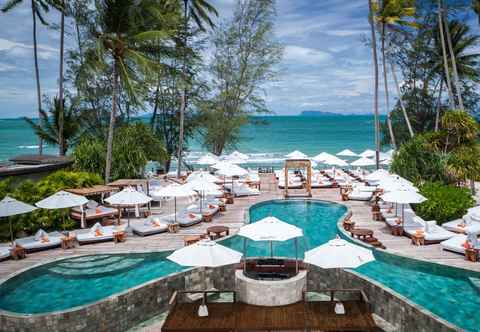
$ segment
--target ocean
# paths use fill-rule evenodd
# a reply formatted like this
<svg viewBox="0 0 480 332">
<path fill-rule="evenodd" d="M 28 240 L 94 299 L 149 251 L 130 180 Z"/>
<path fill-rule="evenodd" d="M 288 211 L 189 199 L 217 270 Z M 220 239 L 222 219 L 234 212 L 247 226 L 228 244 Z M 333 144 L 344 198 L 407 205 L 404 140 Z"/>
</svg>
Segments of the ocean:
<svg viewBox="0 0 480 332">
<path fill-rule="evenodd" d="M 267 164 L 280 160 L 286 154 L 295 150 L 299 150 L 308 155 L 313 156 L 321 152 L 336 153 L 348 147 L 355 152 L 361 152 L 367 148 L 374 149 L 374 121 L 372 115 L 329 115 L 327 116 L 274 116 L 258 117 L 267 124 L 255 125 L 247 125 L 243 127 L 241 132 L 242 138 L 240 143 L 235 148 L 241 152 L 249 154 L 253 161 Z M 4 161 L 18 154 L 30 154 L 38 152 L 37 139 L 29 125 L 23 119 L 0 119 L 0 160 Z M 196 138 L 189 142 L 189 155 L 187 159 L 192 161 L 206 151 Z M 58 148 L 50 146 L 45 147 L 45 153 L 56 154 Z"/>
</svg>

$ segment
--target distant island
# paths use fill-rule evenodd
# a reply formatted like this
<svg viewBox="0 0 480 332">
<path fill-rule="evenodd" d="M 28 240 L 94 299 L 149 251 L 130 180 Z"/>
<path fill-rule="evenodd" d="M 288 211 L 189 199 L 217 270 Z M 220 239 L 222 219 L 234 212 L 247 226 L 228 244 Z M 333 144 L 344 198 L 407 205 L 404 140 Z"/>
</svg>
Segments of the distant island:
<svg viewBox="0 0 480 332">
<path fill-rule="evenodd" d="M 317 111 L 303 111 L 298 115 L 303 116 L 307 116 L 312 117 L 312 116 L 316 117 L 327 116 L 333 116 L 344 115 L 348 115 L 350 114 L 340 113 L 329 112 Z"/>
</svg>

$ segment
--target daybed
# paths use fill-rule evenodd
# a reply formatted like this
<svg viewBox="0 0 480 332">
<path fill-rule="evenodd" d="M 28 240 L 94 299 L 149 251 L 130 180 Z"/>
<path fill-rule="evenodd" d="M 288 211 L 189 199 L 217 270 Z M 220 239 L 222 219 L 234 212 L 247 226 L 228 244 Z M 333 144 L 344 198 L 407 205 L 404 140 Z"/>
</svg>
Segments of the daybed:
<svg viewBox="0 0 480 332">
<path fill-rule="evenodd" d="M 114 232 L 118 231 L 117 226 L 103 226 L 97 223 L 86 232 L 78 233 L 76 237 L 79 244 L 84 244 L 100 242 L 114 240 Z"/>
<path fill-rule="evenodd" d="M 60 246 L 63 235 L 58 232 L 47 233 L 41 229 L 33 236 L 16 239 L 14 242 L 22 247 L 28 252 L 44 250 Z"/>
<path fill-rule="evenodd" d="M 131 223 L 131 227 L 134 233 L 141 236 L 144 236 L 156 234 L 168 231 L 168 226 L 169 224 L 165 217 L 158 216 L 151 216 L 147 218 L 142 222 Z"/>
</svg>

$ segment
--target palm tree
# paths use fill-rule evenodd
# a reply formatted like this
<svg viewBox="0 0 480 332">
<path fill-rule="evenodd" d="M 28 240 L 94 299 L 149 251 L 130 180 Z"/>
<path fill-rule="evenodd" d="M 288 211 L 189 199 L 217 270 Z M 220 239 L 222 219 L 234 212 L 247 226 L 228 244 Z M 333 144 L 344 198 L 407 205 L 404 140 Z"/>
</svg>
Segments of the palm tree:
<svg viewBox="0 0 480 332">
<path fill-rule="evenodd" d="M 215 26 L 210 16 L 211 14 L 218 16 L 217 10 L 206 0 L 179 0 L 183 2 L 184 16 L 183 39 L 183 66 L 182 70 L 184 81 L 184 87 L 182 91 L 180 108 L 179 131 L 178 156 L 177 157 L 177 177 L 181 177 L 181 172 L 183 152 L 184 132 L 184 120 L 187 101 L 187 85 L 186 87 L 187 66 L 186 53 L 188 41 L 188 31 L 189 19 L 192 18 L 199 29 L 205 32 L 205 24 L 212 28 Z"/>
<path fill-rule="evenodd" d="M 383 0 L 379 9 L 377 7 L 376 20 L 380 25 L 381 41 L 382 62 L 383 68 L 383 76 L 385 92 L 385 97 L 387 116 L 387 122 L 393 147 L 396 148 L 396 144 L 391 119 L 391 115 L 389 103 L 389 95 L 387 73 L 387 54 L 385 44 L 388 30 L 394 29 L 397 26 L 408 26 L 415 27 L 415 24 L 409 21 L 408 18 L 414 17 L 415 11 L 414 0 Z M 400 100 L 400 105 L 402 105 L 400 90 L 393 63 L 390 61 L 392 73 Z M 413 137 L 413 131 L 404 106 L 402 108 L 409 132 L 411 137 Z"/>
<path fill-rule="evenodd" d="M 97 10 L 99 14 L 97 27 L 100 30 L 93 32 L 96 39 L 96 48 L 89 51 L 96 52 L 96 61 L 94 65 L 100 68 L 111 68 L 112 92 L 112 109 L 110 113 L 110 117 L 107 138 L 107 149 L 105 175 L 105 183 L 109 182 L 111 174 L 113 139 L 119 92 L 120 87 L 124 87 L 129 98 L 134 104 L 139 104 L 136 92 L 133 85 L 140 73 L 146 75 L 149 71 L 156 68 L 155 62 L 148 58 L 149 52 L 148 47 L 143 47 L 166 36 L 163 31 L 151 30 L 144 24 L 150 14 L 155 15 L 148 1 L 124 0 L 119 1 L 113 0 L 96 1 Z"/>
<path fill-rule="evenodd" d="M 60 55 L 59 60 L 60 64 L 59 69 L 59 91 L 58 95 L 60 101 L 63 101 L 64 97 L 63 95 L 64 93 L 63 83 L 64 79 L 63 67 L 64 61 L 64 45 L 65 23 L 65 12 L 66 10 L 64 0 L 60 0 L 61 9 L 59 9 L 61 14 L 60 35 Z M 58 141 L 61 142 L 63 141 L 64 129 L 64 112 L 63 107 L 64 103 L 60 102 L 59 105 L 60 106 L 59 113 L 59 128 L 58 132 L 59 136 Z M 59 155 L 62 156 L 67 152 L 63 150 L 63 146 L 61 143 L 59 146 Z"/>
<path fill-rule="evenodd" d="M 478 18 L 478 22 L 480 25 L 480 0 L 472 0 L 472 7 L 473 11 L 477 14 Z"/>
<path fill-rule="evenodd" d="M 58 145 L 60 150 L 66 152 L 77 140 L 79 136 L 81 128 L 77 112 L 77 106 L 75 102 L 72 102 L 69 106 L 65 107 L 65 101 L 55 97 L 49 107 L 48 113 L 43 110 L 40 111 L 40 115 L 38 123 L 28 118 L 23 119 L 28 122 L 38 137 L 40 137 L 47 143 L 53 145 Z M 64 134 L 59 136 L 60 127 L 60 114 L 62 114 L 65 121 L 64 128 L 63 126 Z"/>
<path fill-rule="evenodd" d="M 438 0 L 438 16 L 439 36 L 441 47 L 443 63 L 445 76 L 445 80 L 449 96 L 449 100 L 451 109 L 455 109 L 456 105 L 455 100 L 453 96 L 453 92 L 450 77 L 446 48 L 445 43 L 445 37 L 443 21 L 442 9 L 442 5 L 441 0 Z"/>
<path fill-rule="evenodd" d="M 38 115 L 41 116 L 42 107 L 41 98 L 41 92 L 39 70 L 38 62 L 37 41 L 37 17 L 43 25 L 48 25 L 47 21 L 43 17 L 49 10 L 50 5 L 55 5 L 57 1 L 49 0 L 31 0 L 30 3 L 31 7 L 33 27 L 32 26 L 33 40 L 34 64 L 35 69 L 36 85 L 37 99 Z M 15 8 L 24 2 L 23 0 L 8 0 L 0 10 L 5 13 Z M 41 137 L 39 137 L 39 154 L 43 154 L 43 141 Z"/>
<path fill-rule="evenodd" d="M 379 81 L 378 64 L 377 47 L 376 42 L 375 23 L 375 14 L 373 0 L 368 0 L 369 8 L 369 20 L 371 28 L 372 55 L 374 68 L 374 110 L 375 132 L 375 139 L 376 161 L 376 168 L 379 169 L 380 140 L 380 128 L 378 108 L 378 97 Z"/>
</svg>

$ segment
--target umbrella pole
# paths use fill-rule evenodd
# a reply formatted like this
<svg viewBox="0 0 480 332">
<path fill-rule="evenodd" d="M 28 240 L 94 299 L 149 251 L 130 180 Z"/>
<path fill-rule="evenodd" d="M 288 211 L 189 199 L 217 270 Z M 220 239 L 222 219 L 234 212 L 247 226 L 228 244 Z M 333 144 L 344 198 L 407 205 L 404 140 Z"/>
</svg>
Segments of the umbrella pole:
<svg viewBox="0 0 480 332">
<path fill-rule="evenodd" d="M 246 239 L 245 237 L 243 243 L 244 259 L 244 275 L 246 272 L 247 256 L 246 245 Z"/>
<path fill-rule="evenodd" d="M 273 258 L 273 241 L 270 241 L 270 248 L 271 254 L 271 258 Z"/>
<path fill-rule="evenodd" d="M 176 195 L 174 198 L 174 217 L 175 223 L 177 223 L 177 219 L 176 210 L 177 206 L 176 202 L 177 204 L 176 199 Z"/>
</svg>

